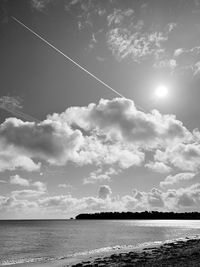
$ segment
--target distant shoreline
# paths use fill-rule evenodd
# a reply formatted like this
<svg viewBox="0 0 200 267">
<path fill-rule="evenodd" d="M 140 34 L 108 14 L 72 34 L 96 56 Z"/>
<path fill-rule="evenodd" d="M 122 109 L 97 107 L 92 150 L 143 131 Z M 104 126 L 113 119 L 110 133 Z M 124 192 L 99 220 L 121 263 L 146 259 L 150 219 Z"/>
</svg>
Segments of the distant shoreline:
<svg viewBox="0 0 200 267">
<path fill-rule="evenodd" d="M 139 220 L 189 220 L 200 220 L 200 213 L 196 212 L 179 213 L 169 212 L 164 212 L 152 211 L 148 212 L 147 211 L 143 212 L 115 212 L 104 212 L 98 213 L 84 214 L 80 214 L 75 217 L 76 220 Z"/>
</svg>

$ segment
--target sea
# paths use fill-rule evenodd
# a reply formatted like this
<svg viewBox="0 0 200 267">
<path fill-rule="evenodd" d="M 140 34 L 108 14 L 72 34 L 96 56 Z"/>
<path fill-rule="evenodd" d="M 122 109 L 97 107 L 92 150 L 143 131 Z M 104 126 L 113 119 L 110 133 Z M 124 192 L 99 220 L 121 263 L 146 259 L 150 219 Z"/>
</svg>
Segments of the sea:
<svg viewBox="0 0 200 267">
<path fill-rule="evenodd" d="M 96 256 L 100 253 L 105 253 L 111 251 L 116 251 L 125 248 L 136 248 L 141 246 L 158 244 L 167 240 L 173 240 L 181 238 L 200 236 L 200 220 L 13 220 L 5 221 L 0 221 L 0 266 L 44 266 L 51 266 L 51 263 L 57 263 L 53 266 L 67 266 L 75 259 L 91 255 Z M 62 265 L 63 261 L 66 264 Z"/>
</svg>

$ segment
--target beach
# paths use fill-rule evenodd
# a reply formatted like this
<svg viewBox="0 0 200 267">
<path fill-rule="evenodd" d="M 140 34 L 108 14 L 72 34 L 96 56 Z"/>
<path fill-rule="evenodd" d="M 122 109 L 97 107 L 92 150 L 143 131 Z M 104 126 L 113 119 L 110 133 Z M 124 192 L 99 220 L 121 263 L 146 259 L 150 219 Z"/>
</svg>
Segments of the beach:
<svg viewBox="0 0 200 267">
<path fill-rule="evenodd" d="M 125 253 L 118 253 L 110 255 L 111 256 L 100 257 L 90 261 L 84 261 L 80 263 L 72 265 L 72 267 L 88 267 L 92 266 L 97 267 L 110 266 L 108 267 L 139 266 L 156 266 L 154 267 L 161 266 L 186 266 L 200 266 L 200 238 L 197 237 L 192 239 L 188 238 L 184 240 L 179 240 L 171 242 L 166 242 L 161 245 L 150 247 L 146 247 L 142 249 L 132 251 Z"/>
<path fill-rule="evenodd" d="M 200 227 L 200 220 L 99 220 L 61 220 L 57 221 L 47 220 L 39 221 L 18 221 L 0 222 L 0 266 L 15 267 L 63 267 L 80 266 L 84 267 L 89 266 L 127 266 L 123 264 L 134 266 L 144 266 L 144 260 L 151 266 L 160 261 L 167 262 L 167 260 L 174 261 L 190 253 L 194 262 L 198 262 L 198 257 L 194 261 L 195 253 L 199 251 Z M 190 263 L 186 266 L 196 266 Z"/>
</svg>

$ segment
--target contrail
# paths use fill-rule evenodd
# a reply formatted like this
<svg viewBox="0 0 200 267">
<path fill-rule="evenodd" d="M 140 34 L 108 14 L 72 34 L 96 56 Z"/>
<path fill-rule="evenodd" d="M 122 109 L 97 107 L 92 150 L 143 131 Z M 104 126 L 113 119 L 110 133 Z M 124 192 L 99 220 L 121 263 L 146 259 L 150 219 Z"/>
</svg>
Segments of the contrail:
<svg viewBox="0 0 200 267">
<path fill-rule="evenodd" d="M 18 110 L 15 110 L 6 106 L 2 104 L 1 103 L 0 108 L 5 110 L 14 115 L 18 117 L 20 117 L 28 121 L 34 121 L 38 123 L 40 122 L 39 120 L 27 114 L 25 114 L 25 113 Z"/>
<path fill-rule="evenodd" d="M 23 23 L 16 18 L 12 16 L 11 18 L 21 25 L 22 26 L 32 33 L 41 40 L 60 54 L 70 61 L 75 65 L 81 69 L 86 73 L 88 74 L 99 82 L 110 90 L 112 91 L 119 96 L 123 98 L 126 98 L 123 95 L 104 82 L 96 76 L 90 72 L 78 63 L 65 54 L 60 50 L 46 40 L 38 34 Z"/>
<path fill-rule="evenodd" d="M 6 110 L 7 111 L 12 114 L 16 116 L 24 119 L 28 121 L 32 121 L 39 122 L 39 120 L 35 118 L 34 117 L 27 114 L 22 111 L 21 110 L 22 107 L 19 99 L 20 98 L 7 96 L 2 96 L 0 99 L 0 109 Z"/>
</svg>

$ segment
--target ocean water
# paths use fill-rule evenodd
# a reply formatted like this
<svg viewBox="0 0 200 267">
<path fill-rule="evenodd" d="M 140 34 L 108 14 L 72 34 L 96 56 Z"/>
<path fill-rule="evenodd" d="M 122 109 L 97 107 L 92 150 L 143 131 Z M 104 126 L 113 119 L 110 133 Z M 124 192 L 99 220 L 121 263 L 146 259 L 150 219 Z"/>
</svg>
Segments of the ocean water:
<svg viewBox="0 0 200 267">
<path fill-rule="evenodd" d="M 20 264 L 27 266 L 33 262 L 51 262 L 55 260 L 60 260 L 75 257 L 78 255 L 94 254 L 100 251 L 105 251 L 110 249 L 131 246 L 138 246 L 147 243 L 152 243 L 160 241 L 170 240 L 198 235 L 200 235 L 200 220 L 110 220 L 104 220 L 100 221 L 96 220 L 45 220 L 19 221 L 0 221 L 0 266 Z"/>
</svg>

